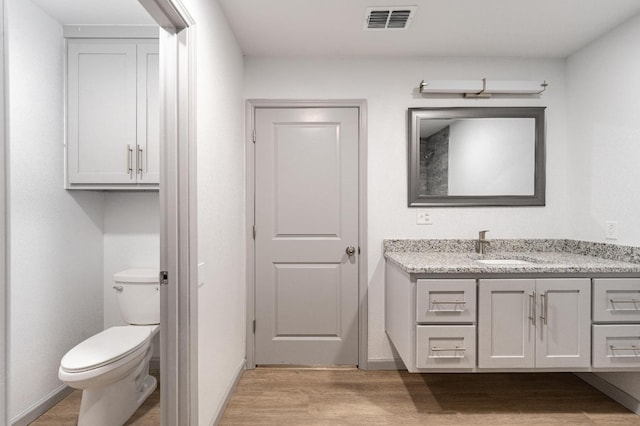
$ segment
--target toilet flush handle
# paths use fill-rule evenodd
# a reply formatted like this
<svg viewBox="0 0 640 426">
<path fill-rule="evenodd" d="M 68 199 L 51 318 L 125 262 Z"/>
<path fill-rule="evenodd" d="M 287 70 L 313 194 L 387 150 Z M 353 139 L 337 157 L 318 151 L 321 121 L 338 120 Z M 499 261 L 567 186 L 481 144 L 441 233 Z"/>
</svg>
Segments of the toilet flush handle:
<svg viewBox="0 0 640 426">
<path fill-rule="evenodd" d="M 114 288 L 117 292 L 121 292 L 123 291 L 123 287 L 121 286 L 113 286 L 113 290 Z"/>
</svg>

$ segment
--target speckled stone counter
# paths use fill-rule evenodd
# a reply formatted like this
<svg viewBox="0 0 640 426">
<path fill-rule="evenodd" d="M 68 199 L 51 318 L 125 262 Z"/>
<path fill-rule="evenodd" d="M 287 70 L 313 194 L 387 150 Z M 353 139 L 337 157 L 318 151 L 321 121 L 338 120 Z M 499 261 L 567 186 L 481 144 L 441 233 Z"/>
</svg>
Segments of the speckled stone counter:
<svg viewBox="0 0 640 426">
<path fill-rule="evenodd" d="M 489 240 L 491 244 L 487 254 L 481 256 L 475 252 L 476 240 L 384 240 L 384 254 L 386 259 L 408 273 L 415 274 L 546 274 L 597 275 L 640 274 L 640 248 L 569 240 Z M 487 264 L 478 261 L 484 259 L 496 260 L 500 259 L 521 260 L 524 264 Z"/>
</svg>

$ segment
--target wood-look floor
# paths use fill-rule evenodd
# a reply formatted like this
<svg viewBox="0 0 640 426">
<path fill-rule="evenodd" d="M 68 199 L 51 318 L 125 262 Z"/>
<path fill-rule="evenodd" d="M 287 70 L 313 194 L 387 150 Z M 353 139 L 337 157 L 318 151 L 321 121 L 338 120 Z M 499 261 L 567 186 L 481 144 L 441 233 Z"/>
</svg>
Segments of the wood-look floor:
<svg viewBox="0 0 640 426">
<path fill-rule="evenodd" d="M 492 374 L 413 374 L 394 371 L 361 371 L 353 369 L 318 370 L 306 369 L 260 368 L 245 372 L 222 418 L 221 425 L 640 425 L 640 418 L 570 373 Z"/>
<path fill-rule="evenodd" d="M 412 374 L 394 371 L 363 371 L 352 369 L 311 369 L 260 368 L 244 372 L 223 416 L 221 425 L 534 425 L 640 425 L 640 418 L 579 379 L 570 373 L 492 374 Z M 76 425 L 81 393 L 76 391 L 32 424 L 40 426 Z M 126 425 L 160 425 L 159 387 L 145 402 Z"/>
<path fill-rule="evenodd" d="M 45 426 L 69 426 L 76 425 L 77 423 L 82 391 L 78 390 L 74 390 L 71 394 L 32 423 L 30 425 Z M 158 386 L 154 391 L 143 403 L 133 416 L 129 420 L 125 425 L 132 426 L 153 426 L 160 425 L 160 389 L 159 370 L 150 370 L 150 374 L 154 376 L 158 381 Z"/>
</svg>

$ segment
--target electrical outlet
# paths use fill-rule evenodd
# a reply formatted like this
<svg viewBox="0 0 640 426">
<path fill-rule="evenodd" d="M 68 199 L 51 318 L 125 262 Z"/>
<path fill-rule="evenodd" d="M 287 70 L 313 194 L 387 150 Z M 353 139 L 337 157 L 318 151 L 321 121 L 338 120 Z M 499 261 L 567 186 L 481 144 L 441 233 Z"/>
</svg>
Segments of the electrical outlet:
<svg viewBox="0 0 640 426">
<path fill-rule="evenodd" d="M 617 225 L 618 225 L 616 221 L 606 221 L 605 224 L 605 239 L 613 240 L 617 240 L 618 238 L 618 232 Z"/>
<path fill-rule="evenodd" d="M 431 225 L 433 224 L 431 215 L 428 211 L 423 209 L 420 209 L 416 211 L 416 223 L 419 225 Z"/>
</svg>

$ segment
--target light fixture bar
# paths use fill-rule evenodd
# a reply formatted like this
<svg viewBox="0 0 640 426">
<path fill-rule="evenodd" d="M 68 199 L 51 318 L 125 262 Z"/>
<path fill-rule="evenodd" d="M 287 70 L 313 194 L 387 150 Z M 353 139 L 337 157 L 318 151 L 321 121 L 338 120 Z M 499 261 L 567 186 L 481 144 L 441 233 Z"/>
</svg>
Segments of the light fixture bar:
<svg viewBox="0 0 640 426">
<path fill-rule="evenodd" d="M 420 93 L 427 94 L 462 94 L 466 97 L 489 97 L 494 94 L 503 95 L 538 95 L 545 91 L 548 84 L 546 81 L 493 81 L 485 79 L 479 80 L 440 80 L 422 81 L 419 86 Z"/>
</svg>

